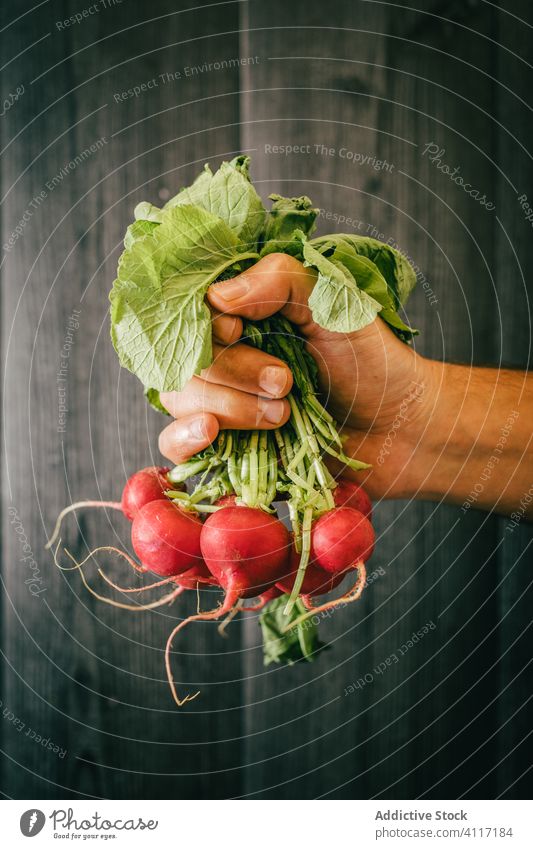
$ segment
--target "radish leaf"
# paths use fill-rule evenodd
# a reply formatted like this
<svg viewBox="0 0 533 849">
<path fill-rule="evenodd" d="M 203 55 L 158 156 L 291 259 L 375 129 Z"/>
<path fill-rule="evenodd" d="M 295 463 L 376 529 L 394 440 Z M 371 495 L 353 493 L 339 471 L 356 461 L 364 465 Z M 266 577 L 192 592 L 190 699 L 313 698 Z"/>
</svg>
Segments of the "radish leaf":
<svg viewBox="0 0 533 849">
<path fill-rule="evenodd" d="M 184 189 L 166 203 L 164 209 L 186 204 L 199 206 L 223 219 L 238 237 L 241 247 L 247 250 L 255 251 L 257 242 L 265 224 L 266 211 L 260 198 L 249 178 L 249 157 L 240 156 L 229 162 L 223 162 L 220 168 L 213 174 L 208 165 L 190 187 Z"/>
<path fill-rule="evenodd" d="M 180 390 L 192 376 L 212 362 L 211 315 L 203 300 L 208 286 L 228 267 L 243 259 L 258 257 L 252 253 L 243 254 L 237 237 L 224 221 L 199 207 L 181 206 L 162 211 L 160 224 L 144 237 L 135 239 L 120 258 L 117 276 L 111 294 L 111 337 L 122 365 L 137 375 L 144 385 L 159 391 Z"/>
<path fill-rule="evenodd" d="M 260 615 L 259 620 L 263 638 L 264 664 L 277 663 L 291 665 L 301 660 L 312 662 L 324 647 L 318 638 L 317 626 L 309 619 L 286 632 L 284 630 L 290 622 L 307 611 L 302 601 L 298 599 L 292 611 L 288 617 L 283 612 L 289 597 L 285 594 L 267 604 Z"/>
<path fill-rule="evenodd" d="M 407 341 L 418 332 L 403 322 L 397 312 L 400 301 L 398 295 L 398 285 L 402 287 L 402 297 L 407 298 L 412 276 L 416 278 L 411 267 L 399 253 L 382 244 L 383 252 L 367 249 L 366 241 L 364 246 L 353 240 L 358 238 L 342 235 L 315 239 L 303 245 L 304 264 L 310 265 L 319 271 L 319 278 L 309 302 L 316 322 L 327 329 L 339 332 L 349 332 L 360 329 L 373 321 L 377 314 L 390 325 L 399 336 Z M 403 271 L 397 277 L 395 269 L 403 269 L 404 263 L 411 272 Z M 379 261 L 381 268 L 375 263 L 374 259 Z M 362 253 L 357 249 L 365 247 Z"/>
<path fill-rule="evenodd" d="M 325 257 L 308 242 L 304 240 L 303 247 L 304 265 L 314 267 L 318 272 L 318 278 L 309 300 L 314 321 L 322 327 L 330 331 L 347 333 L 361 329 L 371 323 L 382 308 L 381 304 L 360 287 L 346 266 L 336 259 L 335 254 L 330 258 Z M 375 271 L 364 265 L 361 269 L 361 276 L 366 277 L 366 286 L 379 285 L 379 280 L 372 281 L 379 273 L 375 267 Z"/>
<path fill-rule="evenodd" d="M 323 237 L 313 240 L 313 244 L 317 249 L 322 251 L 326 244 L 337 252 L 343 252 L 349 250 L 366 257 L 374 263 L 386 281 L 393 296 L 396 308 L 405 304 L 416 283 L 416 273 L 407 259 L 401 252 L 389 245 L 372 238 L 350 234 L 340 234 L 327 237 Z"/>
<path fill-rule="evenodd" d="M 286 198 L 277 194 L 271 194 L 269 198 L 273 203 L 267 217 L 267 221 L 263 238 L 264 245 L 261 251 L 261 256 L 276 252 L 288 253 L 301 259 L 302 249 L 301 240 L 297 238 L 297 234 L 303 232 L 307 237 L 315 228 L 315 220 L 318 214 L 319 210 L 313 207 L 311 200 L 305 196 L 294 198 Z"/>
</svg>

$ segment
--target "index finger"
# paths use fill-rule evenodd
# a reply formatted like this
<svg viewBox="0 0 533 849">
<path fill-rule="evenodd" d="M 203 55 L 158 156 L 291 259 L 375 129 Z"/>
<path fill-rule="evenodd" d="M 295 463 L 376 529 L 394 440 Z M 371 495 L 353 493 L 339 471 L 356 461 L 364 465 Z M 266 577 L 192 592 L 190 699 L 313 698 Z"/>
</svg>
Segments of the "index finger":
<svg viewBox="0 0 533 849">
<path fill-rule="evenodd" d="M 308 300 L 316 280 L 316 273 L 291 256 L 277 253 L 268 255 L 249 269 L 234 278 L 216 283 L 209 288 L 207 296 L 209 303 L 221 313 L 236 315 L 254 320 L 265 318 L 277 312 L 281 312 L 294 324 L 304 326 L 312 323 L 311 313 L 308 306 Z"/>
</svg>

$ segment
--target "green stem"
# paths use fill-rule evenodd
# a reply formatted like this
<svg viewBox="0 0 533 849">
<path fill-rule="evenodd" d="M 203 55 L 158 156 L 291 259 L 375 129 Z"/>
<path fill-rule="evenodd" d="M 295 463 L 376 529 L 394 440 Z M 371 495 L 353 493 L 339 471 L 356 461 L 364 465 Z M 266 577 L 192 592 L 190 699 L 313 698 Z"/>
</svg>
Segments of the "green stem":
<svg viewBox="0 0 533 849">
<path fill-rule="evenodd" d="M 227 461 L 227 472 L 232 486 L 237 496 L 242 497 L 242 484 L 239 472 L 236 454 L 232 454 Z"/>
<path fill-rule="evenodd" d="M 342 451 L 338 451 L 329 444 L 321 440 L 319 440 L 321 446 L 324 451 L 349 467 L 356 471 L 364 470 L 370 468 L 370 464 L 359 461 L 354 458 L 349 457 Z"/>
<path fill-rule="evenodd" d="M 250 506 L 250 465 L 249 456 L 246 452 L 241 456 L 240 474 L 242 493 L 241 497 L 246 506 Z"/>
<path fill-rule="evenodd" d="M 189 478 L 206 470 L 213 464 L 213 458 L 201 458 L 203 459 L 190 460 L 173 468 L 168 474 L 169 480 L 173 483 L 183 483 Z M 215 461 L 216 465 L 219 461 Z"/>
<path fill-rule="evenodd" d="M 297 506 L 293 502 L 292 500 L 289 500 L 288 505 L 290 521 L 293 530 L 295 550 L 299 553 L 301 553 L 301 530 Z"/>
<path fill-rule="evenodd" d="M 268 455 L 268 480 L 266 492 L 266 503 L 271 504 L 276 499 L 278 474 L 278 462 L 274 444 L 269 437 L 270 448 Z"/>
<path fill-rule="evenodd" d="M 221 453 L 220 458 L 223 462 L 227 462 L 228 459 L 231 455 L 233 449 L 234 441 L 233 431 L 226 431 L 226 440 L 224 446 L 224 451 Z"/>
<path fill-rule="evenodd" d="M 308 446 L 306 443 L 302 443 L 287 467 L 287 474 L 293 471 L 295 471 L 298 466 L 306 456 L 308 451 Z"/>
<path fill-rule="evenodd" d="M 291 408 L 292 417 L 299 436 L 302 442 L 306 442 L 309 447 L 309 451 L 312 456 L 312 463 L 315 469 L 317 478 L 322 488 L 324 497 L 330 509 L 334 507 L 334 500 L 326 477 L 325 468 L 322 461 L 319 446 L 315 437 L 312 425 L 304 410 L 300 410 L 293 397 L 289 396 L 289 401 Z"/>
<path fill-rule="evenodd" d="M 276 441 L 283 467 L 286 469 L 289 463 L 289 459 L 287 455 L 287 448 L 284 437 L 283 433 L 278 427 L 274 432 L 275 439 Z"/>
<path fill-rule="evenodd" d="M 249 441 L 248 456 L 249 471 L 250 491 L 250 506 L 257 506 L 259 493 L 259 468 L 258 455 L 259 435 L 257 431 L 253 431 Z"/>
<path fill-rule="evenodd" d="M 294 584 L 288 601 L 284 609 L 284 614 L 288 616 L 291 612 L 299 595 L 304 579 L 310 555 L 311 539 L 311 528 L 313 512 L 312 508 L 307 507 L 304 511 L 302 527 L 302 548 L 299 566 Z"/>
<path fill-rule="evenodd" d="M 258 458 L 258 501 L 260 505 L 268 506 L 267 498 L 268 480 L 269 471 L 268 460 L 268 431 L 262 431 L 259 435 Z"/>
</svg>

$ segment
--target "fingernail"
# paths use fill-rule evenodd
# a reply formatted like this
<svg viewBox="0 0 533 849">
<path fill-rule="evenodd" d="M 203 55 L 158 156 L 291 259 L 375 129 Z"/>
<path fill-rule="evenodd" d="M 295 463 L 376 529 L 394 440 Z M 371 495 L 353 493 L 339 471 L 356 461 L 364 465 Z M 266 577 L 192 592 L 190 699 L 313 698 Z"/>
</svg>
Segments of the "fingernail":
<svg viewBox="0 0 533 849">
<path fill-rule="evenodd" d="M 260 388 L 270 395 L 276 396 L 283 395 L 283 392 L 287 384 L 287 373 L 284 368 L 276 366 L 266 366 L 261 372 L 259 378 L 259 384 Z"/>
<path fill-rule="evenodd" d="M 230 301 L 237 299 L 248 293 L 249 289 L 249 283 L 246 278 L 246 277 L 240 276 L 230 280 L 215 284 L 214 289 L 216 293 L 225 300 Z"/>
<path fill-rule="evenodd" d="M 187 434 L 188 438 L 194 441 L 205 441 L 207 438 L 204 419 L 200 417 L 192 420 L 188 423 L 187 430 Z"/>
<path fill-rule="evenodd" d="M 260 399 L 259 398 L 257 424 L 259 425 L 261 421 L 265 420 L 272 424 L 279 424 L 284 416 L 285 410 L 285 406 L 283 401 L 268 401 Z"/>
</svg>

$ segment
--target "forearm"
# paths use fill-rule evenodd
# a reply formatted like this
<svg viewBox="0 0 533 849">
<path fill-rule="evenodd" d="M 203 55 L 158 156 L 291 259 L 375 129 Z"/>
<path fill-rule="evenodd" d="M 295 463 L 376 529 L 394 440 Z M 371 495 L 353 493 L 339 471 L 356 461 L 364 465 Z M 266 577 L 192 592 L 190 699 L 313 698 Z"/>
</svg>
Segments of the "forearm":
<svg viewBox="0 0 533 849">
<path fill-rule="evenodd" d="M 420 498 L 443 501 L 460 505 L 465 512 L 470 509 L 492 510 L 508 515 L 517 512 L 521 517 L 533 519 L 533 375 L 522 371 L 489 369 L 428 362 L 429 406 L 427 423 L 413 454 L 412 496 Z"/>
</svg>

